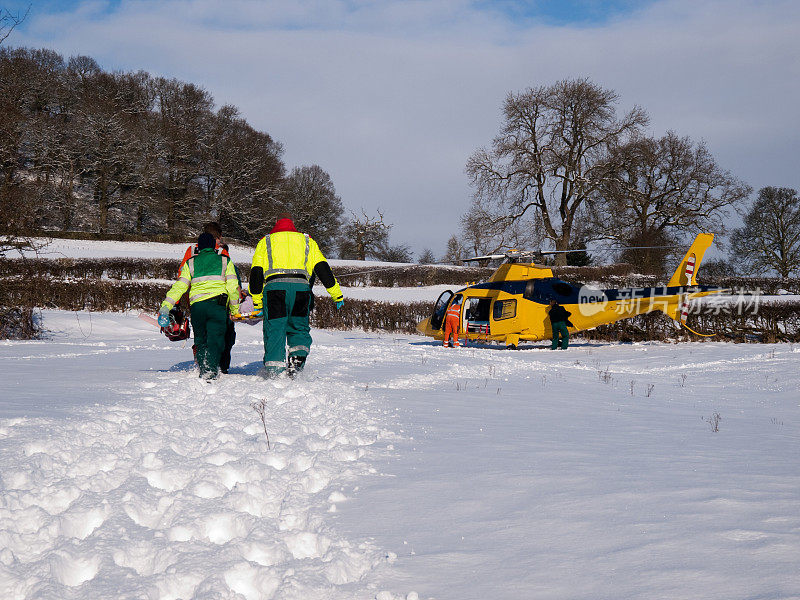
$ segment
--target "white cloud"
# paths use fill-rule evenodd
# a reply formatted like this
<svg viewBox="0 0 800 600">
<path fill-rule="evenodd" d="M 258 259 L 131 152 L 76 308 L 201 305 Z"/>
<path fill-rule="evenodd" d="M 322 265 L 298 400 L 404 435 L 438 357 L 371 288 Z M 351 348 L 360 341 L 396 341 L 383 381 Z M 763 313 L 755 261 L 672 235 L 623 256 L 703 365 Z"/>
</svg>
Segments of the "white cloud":
<svg viewBox="0 0 800 600">
<path fill-rule="evenodd" d="M 316 163 L 329 171 L 346 204 L 354 209 L 382 207 L 395 226 L 392 239 L 443 252 L 446 240 L 455 230 L 471 194 L 462 168 L 475 147 L 488 144 L 499 127 L 501 102 L 507 92 L 580 75 L 620 92 L 622 110 L 638 103 L 649 111 L 656 134 L 669 129 L 706 141 L 722 165 L 753 185 L 799 186 L 797 171 L 800 75 L 800 6 L 795 2 L 665 0 L 601 26 L 558 27 L 510 22 L 498 12 L 481 11 L 465 0 L 421 1 L 302 1 L 132 0 L 109 12 L 105 3 L 86 3 L 74 12 L 55 15 L 32 14 L 26 30 L 13 38 L 17 44 L 50 46 L 66 54 L 91 54 L 106 68 L 141 69 L 198 83 L 212 91 L 218 103 L 236 103 L 249 121 L 285 144 L 287 166 Z"/>
</svg>

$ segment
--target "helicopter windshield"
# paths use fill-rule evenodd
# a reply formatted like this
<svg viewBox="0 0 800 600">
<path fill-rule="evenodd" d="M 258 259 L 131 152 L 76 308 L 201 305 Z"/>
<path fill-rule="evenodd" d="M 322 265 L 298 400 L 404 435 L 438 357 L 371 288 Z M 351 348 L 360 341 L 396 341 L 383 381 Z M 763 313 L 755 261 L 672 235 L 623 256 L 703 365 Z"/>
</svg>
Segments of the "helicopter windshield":
<svg viewBox="0 0 800 600">
<path fill-rule="evenodd" d="M 440 330 L 442 326 L 447 308 L 453 295 L 452 290 L 447 290 L 438 297 L 433 313 L 431 317 L 430 324 L 433 330 Z"/>
</svg>

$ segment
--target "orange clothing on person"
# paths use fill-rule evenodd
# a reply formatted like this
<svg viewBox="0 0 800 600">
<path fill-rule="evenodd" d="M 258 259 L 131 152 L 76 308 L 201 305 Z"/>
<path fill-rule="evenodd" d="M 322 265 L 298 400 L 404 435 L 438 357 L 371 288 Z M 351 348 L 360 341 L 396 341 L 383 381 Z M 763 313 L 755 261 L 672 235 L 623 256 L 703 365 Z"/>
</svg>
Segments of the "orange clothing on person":
<svg viewBox="0 0 800 600">
<path fill-rule="evenodd" d="M 453 304 L 448 309 L 446 313 L 445 324 L 445 335 L 443 345 L 447 346 L 451 336 L 454 338 L 454 346 L 456 347 L 460 346 L 458 337 L 461 323 L 461 304 Z"/>
<path fill-rule="evenodd" d="M 179 268 L 179 274 L 183 267 L 186 262 L 193 256 L 197 255 L 199 251 L 196 245 L 188 247 L 185 253 Z M 230 256 L 227 250 L 223 248 L 220 252 L 219 240 L 216 240 L 215 249 L 218 253 L 224 256 L 230 260 Z"/>
</svg>

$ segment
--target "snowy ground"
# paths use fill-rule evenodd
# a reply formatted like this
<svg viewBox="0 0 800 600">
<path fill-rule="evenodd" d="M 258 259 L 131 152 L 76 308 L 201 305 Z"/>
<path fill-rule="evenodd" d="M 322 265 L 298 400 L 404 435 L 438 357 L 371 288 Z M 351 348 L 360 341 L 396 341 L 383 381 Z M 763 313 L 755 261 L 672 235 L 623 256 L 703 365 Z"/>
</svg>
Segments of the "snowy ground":
<svg viewBox="0 0 800 600">
<path fill-rule="evenodd" d="M 34 238 L 35 242 L 42 246 L 37 252 L 27 251 L 23 255 L 30 257 L 37 256 L 43 258 L 128 258 L 171 259 L 180 260 L 189 244 L 185 243 L 167 243 L 100 240 L 83 240 Z M 393 263 L 373 261 L 338 260 L 333 258 L 330 262 L 332 266 L 365 266 L 365 269 L 391 266 L 392 267 L 413 265 L 415 263 Z M 232 258 L 237 262 L 249 262 L 252 258 L 255 248 L 231 243 L 230 250 Z M 10 252 L 8 257 L 15 258 L 20 254 Z"/>
<path fill-rule="evenodd" d="M 0 375 L 5 383 L 0 408 L 0 598 L 75 599 L 138 598 L 313 598 L 562 599 L 800 599 L 800 348 L 787 345 L 679 344 L 577 344 L 565 352 L 549 352 L 542 345 L 514 352 L 487 347 L 448 350 L 417 337 L 317 331 L 308 369 L 301 380 L 268 382 L 259 378 L 259 328 L 239 325 L 232 374 L 213 385 L 201 384 L 192 371 L 191 351 L 165 339 L 131 315 L 52 312 L 43 315 L 53 337 L 35 342 L 0 342 Z M 252 403 L 264 399 L 271 450 Z"/>
</svg>

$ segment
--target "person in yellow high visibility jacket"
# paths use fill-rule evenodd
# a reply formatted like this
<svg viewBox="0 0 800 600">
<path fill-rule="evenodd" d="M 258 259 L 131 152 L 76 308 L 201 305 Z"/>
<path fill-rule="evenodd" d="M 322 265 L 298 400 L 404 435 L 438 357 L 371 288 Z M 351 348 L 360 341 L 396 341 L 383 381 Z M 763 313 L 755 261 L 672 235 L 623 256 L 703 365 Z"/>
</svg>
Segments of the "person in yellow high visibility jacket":
<svg viewBox="0 0 800 600">
<path fill-rule="evenodd" d="M 282 213 L 270 233 L 259 241 L 253 257 L 249 287 L 256 311 L 261 311 L 264 317 L 263 324 L 265 354 L 264 361 L 267 377 L 274 377 L 286 370 L 291 377 L 303 369 L 312 341 L 310 333 L 309 314 L 312 292 L 309 283 L 311 276 L 315 275 L 324 286 L 339 309 L 343 306 L 343 297 L 341 289 L 316 241 L 306 234 L 297 231 L 289 213 Z"/>
<path fill-rule="evenodd" d="M 197 350 L 197 361 L 200 371 L 200 376 L 206 379 L 213 379 L 217 377 L 220 365 L 220 360 L 225 349 L 228 312 L 232 315 L 238 314 L 239 310 L 238 278 L 231 260 L 216 253 L 215 248 L 216 241 L 210 233 L 202 233 L 198 239 L 198 253 L 188 259 L 181 269 L 180 276 L 168 292 L 159 312 L 159 324 L 166 327 L 169 323 L 169 312 L 188 289 L 191 312 L 191 323 L 194 330 L 194 339 Z"/>
</svg>

